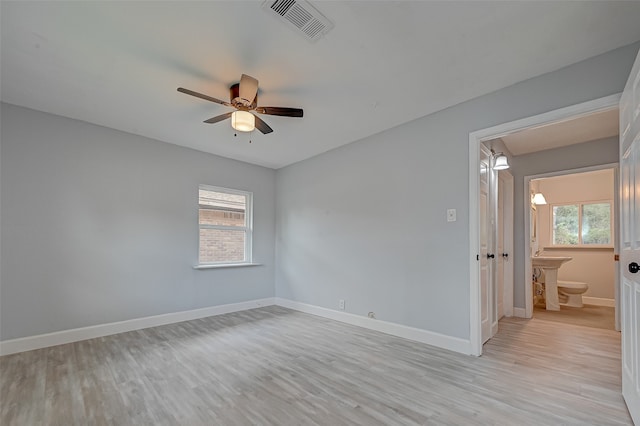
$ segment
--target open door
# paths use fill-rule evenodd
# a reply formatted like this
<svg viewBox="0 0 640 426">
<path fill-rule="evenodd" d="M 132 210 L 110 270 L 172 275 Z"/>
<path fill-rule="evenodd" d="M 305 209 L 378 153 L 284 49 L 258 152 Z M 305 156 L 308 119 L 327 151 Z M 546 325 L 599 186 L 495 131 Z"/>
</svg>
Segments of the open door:
<svg viewBox="0 0 640 426">
<path fill-rule="evenodd" d="M 504 213 L 504 206 L 505 190 L 500 171 L 498 174 L 497 197 L 497 202 L 496 245 L 496 256 L 495 261 L 496 267 L 495 280 L 495 284 L 497 304 L 497 309 L 496 328 L 498 322 L 505 314 L 505 299 L 504 295 L 505 289 L 505 261 L 507 257 L 504 256 L 505 250 Z"/>
<path fill-rule="evenodd" d="M 513 316 L 513 257 L 512 255 L 513 249 L 513 176 L 506 170 L 501 170 L 498 174 L 498 226 L 496 256 L 498 267 L 497 277 L 498 283 L 497 287 L 498 295 L 498 320 L 505 316 L 509 317 Z"/>
<path fill-rule="evenodd" d="M 622 349 L 622 393 L 634 423 L 640 426 L 640 316 L 638 312 L 640 308 L 640 52 L 639 52 L 620 101 L 620 164 L 621 170 L 620 205 L 621 215 L 620 238 L 621 259 L 620 266 L 621 286 L 620 293 Z"/>
<path fill-rule="evenodd" d="M 498 330 L 498 302 L 496 288 L 496 227 L 497 205 L 497 174 L 492 168 L 492 152 L 482 144 L 480 150 L 480 182 L 479 205 L 480 227 L 480 252 L 479 256 L 480 268 L 481 331 L 482 335 L 482 343 L 484 343 L 496 334 Z"/>
</svg>

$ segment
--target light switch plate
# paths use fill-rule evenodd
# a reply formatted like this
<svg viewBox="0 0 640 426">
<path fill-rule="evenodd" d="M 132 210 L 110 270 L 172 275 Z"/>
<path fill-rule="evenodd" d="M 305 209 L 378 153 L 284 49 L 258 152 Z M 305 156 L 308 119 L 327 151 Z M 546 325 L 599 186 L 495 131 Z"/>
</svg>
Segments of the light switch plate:
<svg viewBox="0 0 640 426">
<path fill-rule="evenodd" d="M 448 209 L 447 212 L 447 221 L 450 222 L 455 222 L 456 220 L 456 209 Z"/>
</svg>

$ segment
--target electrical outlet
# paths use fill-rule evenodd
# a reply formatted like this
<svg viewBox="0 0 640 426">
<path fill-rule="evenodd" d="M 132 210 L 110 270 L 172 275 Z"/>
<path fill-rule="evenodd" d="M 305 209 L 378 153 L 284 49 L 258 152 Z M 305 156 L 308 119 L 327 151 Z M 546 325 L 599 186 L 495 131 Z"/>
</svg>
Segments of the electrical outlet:
<svg viewBox="0 0 640 426">
<path fill-rule="evenodd" d="M 344 299 L 340 299 L 339 302 L 339 309 L 344 310 L 345 308 L 345 301 Z"/>
</svg>

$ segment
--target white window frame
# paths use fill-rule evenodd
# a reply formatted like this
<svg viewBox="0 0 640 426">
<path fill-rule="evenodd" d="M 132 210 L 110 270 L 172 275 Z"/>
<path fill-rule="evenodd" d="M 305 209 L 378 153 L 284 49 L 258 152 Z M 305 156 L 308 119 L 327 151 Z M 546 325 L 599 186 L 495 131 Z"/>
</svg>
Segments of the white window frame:
<svg viewBox="0 0 640 426">
<path fill-rule="evenodd" d="M 251 192 L 203 184 L 199 184 L 197 201 L 198 217 L 197 223 L 198 227 L 198 267 L 213 267 L 228 266 L 247 265 L 252 264 L 252 248 L 253 226 L 253 193 Z M 245 210 L 245 227 L 222 225 L 204 225 L 200 224 L 199 214 L 200 206 L 199 200 L 201 190 L 206 190 L 235 195 L 240 195 L 245 196 L 246 201 Z M 244 260 L 238 261 L 200 262 L 200 229 L 217 229 L 222 230 L 245 231 Z"/>
<path fill-rule="evenodd" d="M 560 203 L 553 203 L 549 205 L 549 224 L 550 234 L 549 238 L 550 246 L 556 248 L 614 248 L 614 204 L 613 200 L 608 199 L 606 200 L 595 200 Z M 610 208 L 610 244 L 584 244 L 582 241 L 582 214 L 584 205 L 597 204 L 609 203 Z M 554 219 L 554 207 L 559 206 L 572 206 L 577 204 L 578 208 L 578 239 L 579 243 L 574 245 L 560 244 L 555 244 L 554 239 L 555 224 Z"/>
</svg>

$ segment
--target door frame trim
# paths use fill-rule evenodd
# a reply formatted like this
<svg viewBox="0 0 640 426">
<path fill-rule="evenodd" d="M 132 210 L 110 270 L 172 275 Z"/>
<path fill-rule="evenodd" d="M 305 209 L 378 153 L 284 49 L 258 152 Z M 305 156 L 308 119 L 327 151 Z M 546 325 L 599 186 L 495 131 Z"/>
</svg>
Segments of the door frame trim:
<svg viewBox="0 0 640 426">
<path fill-rule="evenodd" d="M 482 354 L 480 306 L 481 302 L 479 285 L 480 273 L 479 263 L 476 257 L 479 253 L 479 233 L 480 227 L 479 204 L 480 144 L 484 141 L 502 137 L 515 132 L 562 121 L 614 107 L 619 104 L 621 93 L 616 94 L 513 121 L 501 124 L 469 133 L 469 265 L 470 277 L 469 281 L 470 299 L 469 311 L 471 354 L 478 356 Z"/>
</svg>

